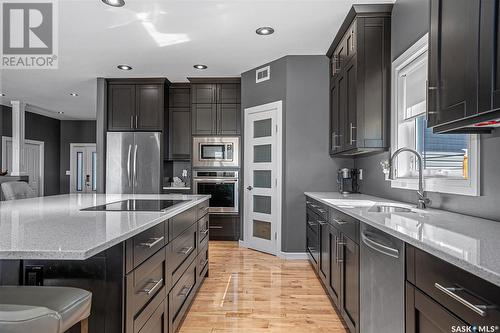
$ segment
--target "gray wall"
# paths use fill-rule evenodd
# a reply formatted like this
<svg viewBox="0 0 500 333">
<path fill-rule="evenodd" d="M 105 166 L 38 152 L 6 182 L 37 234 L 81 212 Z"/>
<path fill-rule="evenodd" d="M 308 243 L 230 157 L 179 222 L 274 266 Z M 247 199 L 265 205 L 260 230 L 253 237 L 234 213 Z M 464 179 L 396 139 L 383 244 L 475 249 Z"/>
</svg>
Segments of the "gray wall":
<svg viewBox="0 0 500 333">
<path fill-rule="evenodd" d="M 432 207 L 500 221 L 500 210 L 497 206 L 500 195 L 500 178 L 498 172 L 500 161 L 499 149 L 500 145 L 500 131 L 490 135 L 482 135 L 481 140 L 481 181 L 482 197 L 474 197 L 446 194 L 430 193 L 429 196 L 433 201 Z M 392 59 L 395 59 L 427 32 L 429 21 L 429 0 L 397 0 L 394 6 L 392 18 L 392 53 Z M 364 168 L 364 179 L 361 184 L 361 191 L 364 193 L 407 202 L 415 202 L 417 198 L 415 191 L 392 189 L 389 182 L 385 182 L 378 162 L 389 158 L 388 152 L 374 156 L 355 159 L 356 168 Z"/>
<path fill-rule="evenodd" d="M 96 143 L 96 121 L 61 121 L 60 138 L 60 194 L 69 193 L 69 188 L 70 176 L 66 176 L 66 170 L 70 170 L 70 143 Z"/>
<path fill-rule="evenodd" d="M 328 157 L 329 107 L 329 92 L 328 61 L 325 56 L 286 56 L 270 63 L 271 71 L 271 80 L 255 84 L 255 70 L 251 70 L 242 74 L 242 109 L 279 100 L 283 101 L 284 144 L 283 155 L 283 196 L 282 219 L 282 248 L 284 252 L 305 252 L 305 208 L 304 191 L 330 191 L 336 187 L 336 170 L 340 167 L 353 167 L 353 160 L 334 160 Z"/>
<path fill-rule="evenodd" d="M 59 183 L 60 135 L 60 122 L 59 120 L 36 114 L 30 112 L 26 112 L 25 119 L 25 135 L 26 139 L 43 141 L 45 143 L 44 148 L 44 195 L 52 195 L 59 194 Z M 12 111 L 10 107 L 3 106 L 2 111 L 2 135 L 7 136 L 12 136 Z"/>
</svg>

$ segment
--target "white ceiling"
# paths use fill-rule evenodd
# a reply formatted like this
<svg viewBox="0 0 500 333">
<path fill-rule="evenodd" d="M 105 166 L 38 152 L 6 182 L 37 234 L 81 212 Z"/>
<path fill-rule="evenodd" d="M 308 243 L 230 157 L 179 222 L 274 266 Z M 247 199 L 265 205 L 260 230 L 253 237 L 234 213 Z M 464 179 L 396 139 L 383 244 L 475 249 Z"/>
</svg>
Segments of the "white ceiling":
<svg viewBox="0 0 500 333">
<path fill-rule="evenodd" d="M 19 99 L 35 106 L 30 108 L 46 115 L 53 111 L 52 117 L 70 119 L 95 119 L 96 89 L 96 77 L 166 77 L 173 82 L 186 82 L 186 77 L 203 76 L 238 76 L 243 72 L 286 55 L 325 54 L 348 11 L 353 3 L 371 3 L 394 2 L 390 0 L 304 0 L 299 1 L 277 0 L 272 1 L 256 0 L 196 0 L 126 0 L 126 5 L 120 9 L 105 5 L 99 0 L 59 0 L 59 68 L 55 70 L 3 70 L 0 79 L 0 90 L 8 95 L 0 99 L 1 104 L 10 105 L 10 100 Z M 261 26 L 271 26 L 277 31 L 271 36 L 257 36 L 254 31 Z M 134 70 L 126 72 L 116 69 L 117 64 L 127 64 L 133 66 Z M 208 65 L 208 69 L 203 71 L 195 70 L 192 65 L 199 63 Z M 78 92 L 77 98 L 68 95 L 72 92 Z M 58 111 L 65 112 L 61 117 Z"/>
</svg>

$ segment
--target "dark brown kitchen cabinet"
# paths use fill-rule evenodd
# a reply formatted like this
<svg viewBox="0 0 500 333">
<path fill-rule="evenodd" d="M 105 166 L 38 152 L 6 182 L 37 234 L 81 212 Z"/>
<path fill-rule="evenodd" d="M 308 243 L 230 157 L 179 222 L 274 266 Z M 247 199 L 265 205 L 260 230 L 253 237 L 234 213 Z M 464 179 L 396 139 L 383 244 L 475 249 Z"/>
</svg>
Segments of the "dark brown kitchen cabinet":
<svg viewBox="0 0 500 333">
<path fill-rule="evenodd" d="M 381 5 L 354 5 L 348 15 L 335 38 L 327 54 L 330 58 L 330 131 L 329 135 L 330 147 L 330 155 L 348 157 L 380 151 L 387 150 L 389 146 L 389 137 L 390 75 L 390 25 L 392 5 L 385 4 Z"/>
<path fill-rule="evenodd" d="M 228 135 L 236 135 L 240 133 L 240 122 L 241 108 L 240 104 L 217 104 L 217 123 L 216 130 L 217 134 Z"/>
<path fill-rule="evenodd" d="M 500 118 L 500 81 L 498 65 L 500 58 L 498 50 L 499 44 L 499 5 L 497 0 L 430 0 L 430 9 L 428 84 L 428 108 L 427 113 L 428 127 L 432 127 L 435 133 L 489 131 L 488 126 L 475 126 L 475 124 Z"/>
<path fill-rule="evenodd" d="M 192 109 L 192 133 L 196 135 L 213 135 L 217 133 L 216 127 L 217 117 L 217 104 L 193 104 Z"/>
<path fill-rule="evenodd" d="M 109 85 L 108 90 L 108 130 L 133 130 L 135 118 L 136 92 L 135 85 L 119 84 L 117 85 Z"/>
<path fill-rule="evenodd" d="M 359 221 L 349 217 L 306 196 L 306 248 L 309 260 L 333 303 L 338 309 L 351 333 L 359 333 L 359 318 L 360 314 L 359 295 Z"/>
<path fill-rule="evenodd" d="M 453 332 L 452 327 L 466 327 L 468 325 L 448 311 L 442 306 L 407 282 L 406 285 L 406 316 L 405 321 L 406 329 L 406 333 L 446 333 Z"/>
<path fill-rule="evenodd" d="M 169 130 L 168 155 L 167 154 L 169 160 L 189 160 L 191 157 L 191 102 L 190 104 L 191 94 L 189 84 L 174 84 L 169 87 L 169 122 L 168 126 Z"/>
<path fill-rule="evenodd" d="M 156 79 L 108 79 L 108 131 L 163 131 L 164 99 L 164 91 L 165 87 L 164 80 Z"/>
<path fill-rule="evenodd" d="M 240 86 L 239 79 L 215 79 L 206 78 L 200 79 L 190 78 L 192 90 L 191 98 L 192 108 L 192 131 L 193 135 L 236 135 L 240 134 L 241 109 Z"/>
<path fill-rule="evenodd" d="M 349 329 L 352 333 L 359 332 L 359 260 L 359 245 L 349 238 L 344 235 L 342 235 L 338 244 L 339 250 L 339 261 L 341 268 L 341 312 L 346 323 Z"/>
</svg>

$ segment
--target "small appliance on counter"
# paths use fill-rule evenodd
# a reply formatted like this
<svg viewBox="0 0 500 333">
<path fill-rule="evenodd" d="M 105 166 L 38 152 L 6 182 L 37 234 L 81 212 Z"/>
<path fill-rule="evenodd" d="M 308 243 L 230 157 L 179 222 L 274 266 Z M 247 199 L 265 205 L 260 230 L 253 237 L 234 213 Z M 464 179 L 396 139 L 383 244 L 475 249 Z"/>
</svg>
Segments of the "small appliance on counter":
<svg viewBox="0 0 500 333">
<path fill-rule="evenodd" d="M 338 189 L 341 194 L 359 193 L 359 185 L 358 181 L 362 179 L 362 169 L 355 169 L 343 168 L 338 170 L 337 179 Z"/>
</svg>

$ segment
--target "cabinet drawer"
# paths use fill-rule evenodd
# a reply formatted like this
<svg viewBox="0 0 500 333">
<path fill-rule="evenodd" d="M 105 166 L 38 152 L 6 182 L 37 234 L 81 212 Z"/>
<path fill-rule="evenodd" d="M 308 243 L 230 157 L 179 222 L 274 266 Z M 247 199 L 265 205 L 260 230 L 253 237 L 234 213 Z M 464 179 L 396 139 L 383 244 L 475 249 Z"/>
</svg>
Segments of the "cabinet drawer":
<svg viewBox="0 0 500 333">
<path fill-rule="evenodd" d="M 187 229 L 194 223 L 197 221 L 197 207 L 194 207 L 182 213 L 177 215 L 169 220 L 169 241 L 171 241 L 181 234 L 181 233 Z"/>
<path fill-rule="evenodd" d="M 414 260 L 411 258 L 407 259 L 407 265 L 414 263 L 415 285 L 461 319 L 469 324 L 482 325 L 500 325 L 500 288 L 451 264 L 444 261 L 416 248 L 410 247 L 409 255 L 414 255 Z M 411 267 L 406 270 L 411 272 Z"/>
<path fill-rule="evenodd" d="M 168 257 L 168 270 L 169 280 L 171 281 L 171 285 L 175 284 L 182 274 L 185 269 L 187 268 L 197 255 L 197 225 L 194 224 L 170 243 Z"/>
<path fill-rule="evenodd" d="M 225 215 L 211 214 L 209 217 L 209 230 L 210 230 L 209 234 L 210 240 L 239 240 L 239 216 Z"/>
<path fill-rule="evenodd" d="M 209 233 L 209 215 L 205 215 L 205 216 L 201 218 L 198 222 L 198 244 L 200 244 L 206 240 L 208 241 Z"/>
<path fill-rule="evenodd" d="M 169 295 L 169 319 L 173 333 L 176 331 L 195 293 L 197 280 L 197 264 L 195 260 L 184 273 L 172 289 Z"/>
<path fill-rule="evenodd" d="M 339 230 L 356 243 L 359 244 L 359 221 L 354 218 L 335 209 L 330 208 L 330 218 L 329 220 L 331 225 L 332 225 Z"/>
<path fill-rule="evenodd" d="M 134 328 L 136 325 L 135 321 L 139 319 L 139 323 L 137 325 L 141 326 L 141 313 L 145 310 L 145 305 L 152 301 L 155 296 L 159 296 L 160 302 L 166 297 L 166 293 L 165 256 L 165 251 L 159 251 L 129 274 L 126 277 L 126 316 L 127 326 L 129 327 L 130 323 L 134 322 Z"/>
<path fill-rule="evenodd" d="M 327 221 L 328 221 L 328 207 L 325 205 L 315 200 L 308 197 L 306 197 L 306 207 L 311 210 L 315 212 L 322 220 Z"/>
<path fill-rule="evenodd" d="M 161 302 L 140 330 L 134 330 L 134 333 L 168 333 L 168 321 L 167 308 L 165 302 Z"/>
<path fill-rule="evenodd" d="M 127 258 L 129 258 L 127 265 L 127 273 L 139 265 L 152 255 L 162 248 L 167 243 L 165 238 L 169 232 L 165 232 L 165 223 L 161 223 L 143 232 L 129 240 L 126 244 Z"/>
<path fill-rule="evenodd" d="M 207 215 L 209 211 L 209 200 L 207 200 L 197 205 L 197 218 L 198 220 Z"/>
</svg>

